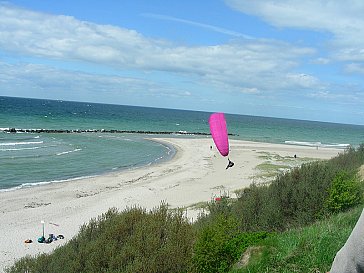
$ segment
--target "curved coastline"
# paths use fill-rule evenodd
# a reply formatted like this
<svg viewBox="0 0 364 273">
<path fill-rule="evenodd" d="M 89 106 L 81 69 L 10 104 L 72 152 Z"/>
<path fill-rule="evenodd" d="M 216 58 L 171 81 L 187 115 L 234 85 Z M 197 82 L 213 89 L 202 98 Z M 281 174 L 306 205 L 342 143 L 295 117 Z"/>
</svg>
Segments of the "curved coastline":
<svg viewBox="0 0 364 273">
<path fill-rule="evenodd" d="M 285 157 L 293 158 L 293 154 L 297 154 L 298 159 L 310 158 L 327 159 L 336 155 L 343 150 L 328 148 L 319 148 L 281 144 L 262 143 L 236 140 L 231 140 L 230 144 L 231 148 L 230 157 L 235 163 L 234 167 L 226 170 L 227 159 L 220 156 L 215 149 L 209 149 L 213 143 L 210 138 L 151 138 L 151 140 L 167 145 L 173 146 L 176 152 L 170 160 L 139 168 L 117 172 L 66 183 L 53 183 L 39 187 L 26 188 L 16 191 L 0 192 L 0 213 L 2 217 L 0 224 L 0 241 L 3 242 L 0 247 L 0 271 L 6 266 L 10 265 L 14 260 L 24 256 L 50 252 L 76 235 L 80 227 L 91 219 L 105 212 L 112 207 L 122 210 L 132 206 L 139 206 L 149 209 L 159 205 L 161 201 L 168 203 L 171 208 L 180 207 L 186 207 L 186 216 L 193 221 L 197 216 L 199 212 L 192 208 L 195 203 L 209 201 L 214 197 L 227 192 L 233 195 L 234 190 L 249 186 L 253 178 L 261 172 L 255 167 L 265 162 L 264 154 L 278 155 Z M 41 235 L 42 230 L 41 221 L 46 221 L 46 233 L 63 234 L 66 239 L 47 245 L 36 243 L 37 238 Z M 22 243 L 27 239 L 32 239 L 35 243 L 27 244 Z"/>
<path fill-rule="evenodd" d="M 164 147 L 160 149 L 164 149 L 167 151 L 161 156 L 152 158 L 149 162 L 131 164 L 108 170 L 101 170 L 98 172 L 93 172 L 88 174 L 84 173 L 78 176 L 68 178 L 68 177 L 63 178 L 59 178 L 51 180 L 42 180 L 26 183 L 15 185 L 11 187 L 4 188 L 0 188 L 0 192 L 4 192 L 18 190 L 25 188 L 39 187 L 54 183 L 62 183 L 75 181 L 84 179 L 88 179 L 101 176 L 107 175 L 107 174 L 123 172 L 129 170 L 141 168 L 152 165 L 157 164 L 171 160 L 175 156 L 176 150 L 173 145 L 148 137 L 143 137 L 144 141 L 157 143 Z M 23 143 L 22 141 L 18 143 Z M 81 150 L 80 148 L 76 150 Z"/>
</svg>

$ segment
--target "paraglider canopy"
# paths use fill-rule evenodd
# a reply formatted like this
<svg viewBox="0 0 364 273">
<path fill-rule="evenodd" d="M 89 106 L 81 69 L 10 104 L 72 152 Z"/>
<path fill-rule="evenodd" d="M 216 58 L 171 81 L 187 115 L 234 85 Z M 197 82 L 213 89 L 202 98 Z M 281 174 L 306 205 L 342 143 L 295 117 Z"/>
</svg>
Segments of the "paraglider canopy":
<svg viewBox="0 0 364 273">
<path fill-rule="evenodd" d="M 215 113 L 210 116 L 209 120 L 210 130 L 212 137 L 217 148 L 222 156 L 227 156 L 229 153 L 229 145 L 227 128 L 225 118 L 223 113 Z"/>
<path fill-rule="evenodd" d="M 212 137 L 217 148 L 222 156 L 227 156 L 229 153 L 229 149 L 228 132 L 227 130 L 226 121 L 223 113 L 215 113 L 210 116 L 209 120 L 210 130 Z M 226 168 L 227 169 L 234 166 L 234 164 L 228 157 L 228 164 Z"/>
</svg>

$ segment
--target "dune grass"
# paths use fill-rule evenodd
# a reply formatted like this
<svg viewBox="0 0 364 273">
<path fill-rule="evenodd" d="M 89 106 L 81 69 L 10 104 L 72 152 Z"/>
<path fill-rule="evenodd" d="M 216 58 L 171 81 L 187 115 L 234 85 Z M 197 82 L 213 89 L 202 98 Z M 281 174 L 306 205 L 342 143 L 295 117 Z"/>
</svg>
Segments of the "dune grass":
<svg viewBox="0 0 364 273">
<path fill-rule="evenodd" d="M 262 151 L 257 153 L 259 154 L 258 158 L 266 160 L 264 162 L 256 166 L 256 169 L 260 172 L 250 177 L 250 179 L 255 180 L 261 181 L 268 182 L 272 180 L 279 175 L 288 171 L 292 169 L 300 166 L 305 163 L 313 162 L 318 160 L 313 158 L 303 157 L 295 158 L 291 156 L 280 156 L 279 154 Z"/>
</svg>

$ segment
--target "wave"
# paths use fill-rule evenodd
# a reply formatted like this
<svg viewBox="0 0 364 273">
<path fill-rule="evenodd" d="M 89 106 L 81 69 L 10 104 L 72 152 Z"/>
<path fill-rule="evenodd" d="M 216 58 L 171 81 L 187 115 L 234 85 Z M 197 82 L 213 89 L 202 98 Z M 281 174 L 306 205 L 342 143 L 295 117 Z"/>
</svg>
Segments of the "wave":
<svg viewBox="0 0 364 273">
<path fill-rule="evenodd" d="M 38 139 L 40 138 L 39 134 L 38 136 L 24 137 L 15 137 L 17 138 L 11 137 L 0 137 L 0 141 L 13 141 L 15 140 L 20 141 L 31 140 Z"/>
<path fill-rule="evenodd" d="M 26 188 L 34 187 L 37 186 L 41 186 L 50 184 L 55 183 L 59 183 L 73 181 L 77 180 L 93 178 L 93 177 L 97 177 L 99 175 L 91 175 L 89 176 L 82 176 L 73 178 L 57 180 L 48 181 L 38 182 L 24 183 L 18 186 L 13 187 L 4 189 L 0 189 L 0 192 L 7 192 L 21 189 Z"/>
<path fill-rule="evenodd" d="M 62 152 L 55 154 L 58 156 L 67 154 L 79 151 L 83 150 L 81 149 L 74 149 L 74 150 Z"/>
<path fill-rule="evenodd" d="M 33 150 L 43 148 L 45 147 L 41 147 L 35 146 L 37 147 L 33 147 L 17 148 L 1 149 L 0 150 L 1 151 L 14 151 L 29 150 Z"/>
<path fill-rule="evenodd" d="M 23 145 L 41 144 L 43 144 L 43 141 L 36 141 L 32 142 L 14 142 L 4 143 L 0 143 L 0 146 L 8 146 Z"/>
<path fill-rule="evenodd" d="M 349 144 L 340 144 L 336 143 L 330 144 L 324 144 L 320 142 L 312 142 L 294 141 L 285 141 L 285 144 L 297 145 L 304 146 L 316 147 L 331 148 L 344 148 L 342 149 L 348 148 L 352 145 Z"/>
<path fill-rule="evenodd" d="M 351 145 L 349 144 L 322 144 L 321 147 L 325 147 L 330 148 L 330 147 L 335 148 L 343 148 L 345 149 L 351 147 Z"/>
</svg>

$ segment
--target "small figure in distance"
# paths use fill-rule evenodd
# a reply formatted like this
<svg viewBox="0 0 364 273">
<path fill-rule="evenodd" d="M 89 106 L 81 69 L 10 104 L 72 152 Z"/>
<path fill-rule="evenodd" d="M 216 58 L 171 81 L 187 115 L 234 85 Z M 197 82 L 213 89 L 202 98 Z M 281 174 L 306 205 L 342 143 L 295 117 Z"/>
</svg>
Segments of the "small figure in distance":
<svg viewBox="0 0 364 273">
<path fill-rule="evenodd" d="M 294 154 L 294 158 L 297 158 L 297 156 L 298 155 Z"/>
<path fill-rule="evenodd" d="M 234 163 L 231 161 L 230 160 L 228 157 L 228 161 L 229 161 L 227 166 L 226 169 L 227 169 L 234 166 Z"/>
</svg>

